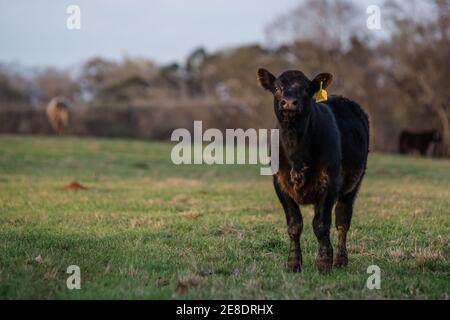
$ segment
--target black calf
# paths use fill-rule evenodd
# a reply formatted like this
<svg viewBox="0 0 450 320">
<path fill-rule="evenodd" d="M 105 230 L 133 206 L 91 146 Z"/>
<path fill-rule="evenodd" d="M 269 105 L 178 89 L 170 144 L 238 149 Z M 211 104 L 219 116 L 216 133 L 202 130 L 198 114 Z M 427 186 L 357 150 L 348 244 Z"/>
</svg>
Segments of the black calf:
<svg viewBox="0 0 450 320">
<path fill-rule="evenodd" d="M 290 251 L 288 259 L 288 268 L 294 271 L 300 271 L 302 263 L 300 240 L 303 227 L 303 222 L 299 205 L 313 204 L 314 208 L 313 228 L 319 243 L 319 250 L 316 262 L 319 271 L 326 272 L 331 270 L 333 262 L 333 250 L 330 240 L 331 212 L 335 203 L 336 226 L 339 238 L 334 261 L 335 266 L 347 266 L 346 236 L 350 226 L 354 201 L 366 169 L 369 141 L 369 128 L 368 117 L 357 103 L 339 96 L 334 96 L 322 103 L 318 103 L 313 99 L 321 84 L 324 90 L 330 83 L 332 78 L 331 74 L 325 73 L 320 74 L 311 81 L 300 71 L 286 71 L 277 78 L 264 68 L 257 71 L 258 82 L 263 88 L 272 92 L 274 99 L 274 109 L 278 122 L 277 126 L 280 131 L 279 171 L 274 175 L 274 187 L 285 212 L 290 240 Z"/>
</svg>

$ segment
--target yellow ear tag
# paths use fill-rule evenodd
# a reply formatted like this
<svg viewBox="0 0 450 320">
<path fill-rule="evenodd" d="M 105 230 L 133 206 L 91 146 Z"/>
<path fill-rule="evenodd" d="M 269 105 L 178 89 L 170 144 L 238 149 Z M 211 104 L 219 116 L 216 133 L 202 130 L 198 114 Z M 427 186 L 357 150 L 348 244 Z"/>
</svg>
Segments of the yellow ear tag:
<svg viewBox="0 0 450 320">
<path fill-rule="evenodd" d="M 326 90 L 322 89 L 322 80 L 320 83 L 320 88 L 318 92 L 316 93 L 315 98 L 316 102 L 320 102 L 327 101 L 327 94 Z"/>
</svg>

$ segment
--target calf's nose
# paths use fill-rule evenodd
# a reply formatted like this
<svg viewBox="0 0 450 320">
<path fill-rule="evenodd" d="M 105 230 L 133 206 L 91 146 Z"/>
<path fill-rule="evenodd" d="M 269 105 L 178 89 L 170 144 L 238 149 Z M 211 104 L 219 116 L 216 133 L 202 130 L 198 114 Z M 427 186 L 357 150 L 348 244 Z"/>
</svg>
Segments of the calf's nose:
<svg viewBox="0 0 450 320">
<path fill-rule="evenodd" d="M 298 100 L 294 98 L 284 98 L 286 99 L 282 99 L 280 103 L 281 107 L 285 110 L 297 110 L 298 102 Z"/>
</svg>

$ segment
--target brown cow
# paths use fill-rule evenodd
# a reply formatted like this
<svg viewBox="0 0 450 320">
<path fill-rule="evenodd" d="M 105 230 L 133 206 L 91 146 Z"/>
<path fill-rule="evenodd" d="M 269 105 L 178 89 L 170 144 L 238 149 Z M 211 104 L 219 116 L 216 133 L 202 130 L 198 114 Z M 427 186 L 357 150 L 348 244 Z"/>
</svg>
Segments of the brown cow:
<svg viewBox="0 0 450 320">
<path fill-rule="evenodd" d="M 69 109 L 67 101 L 62 97 L 54 97 L 49 103 L 47 107 L 47 113 L 48 119 L 51 125 L 54 130 L 58 135 L 62 135 L 67 130 L 69 122 Z"/>
</svg>

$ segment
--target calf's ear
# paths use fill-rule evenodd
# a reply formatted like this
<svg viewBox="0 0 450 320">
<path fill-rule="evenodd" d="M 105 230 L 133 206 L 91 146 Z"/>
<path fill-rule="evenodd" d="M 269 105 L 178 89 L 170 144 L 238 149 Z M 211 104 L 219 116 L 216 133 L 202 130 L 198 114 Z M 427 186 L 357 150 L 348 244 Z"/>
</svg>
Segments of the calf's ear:
<svg viewBox="0 0 450 320">
<path fill-rule="evenodd" d="M 257 71 L 257 80 L 260 86 L 265 89 L 269 91 L 274 92 L 274 83 L 276 79 L 276 77 L 271 73 L 267 70 L 263 68 L 259 68 Z"/>
<path fill-rule="evenodd" d="M 329 73 L 320 73 L 312 80 L 311 85 L 311 91 L 312 93 L 316 93 L 320 88 L 320 83 L 322 83 L 322 89 L 324 89 L 324 90 L 331 84 L 333 76 Z"/>
</svg>

